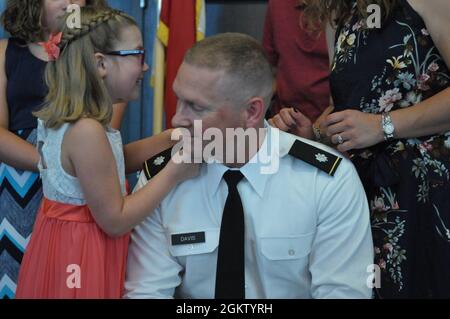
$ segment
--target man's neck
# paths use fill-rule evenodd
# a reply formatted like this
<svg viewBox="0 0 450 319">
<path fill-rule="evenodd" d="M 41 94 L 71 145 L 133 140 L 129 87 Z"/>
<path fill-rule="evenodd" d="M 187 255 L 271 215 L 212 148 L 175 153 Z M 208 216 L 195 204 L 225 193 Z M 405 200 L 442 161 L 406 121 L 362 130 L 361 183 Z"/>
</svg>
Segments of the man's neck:
<svg viewBox="0 0 450 319">
<path fill-rule="evenodd" d="M 236 145 L 234 148 L 234 161 L 225 161 L 225 166 L 232 168 L 240 168 L 244 166 L 258 153 L 265 141 L 267 137 L 267 128 L 262 126 L 258 128 L 254 128 L 256 131 L 256 140 L 246 137 L 244 145 Z M 256 144 L 256 146 L 251 147 L 251 146 Z M 244 154 L 244 156 L 241 155 Z"/>
</svg>

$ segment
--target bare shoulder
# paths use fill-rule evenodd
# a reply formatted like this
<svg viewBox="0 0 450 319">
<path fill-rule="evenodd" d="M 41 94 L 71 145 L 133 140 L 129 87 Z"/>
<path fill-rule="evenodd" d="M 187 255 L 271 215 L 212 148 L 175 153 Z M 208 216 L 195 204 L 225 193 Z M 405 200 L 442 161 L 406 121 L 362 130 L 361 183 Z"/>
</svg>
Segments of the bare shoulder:
<svg viewBox="0 0 450 319">
<path fill-rule="evenodd" d="M 114 159 L 111 147 L 107 138 L 105 128 L 96 120 L 87 118 L 83 118 L 74 123 L 67 131 L 64 137 L 62 147 L 62 155 L 63 161 L 69 159 L 65 163 L 67 171 L 73 171 L 76 176 L 79 177 L 77 170 L 83 167 L 98 167 L 101 165 L 105 165 Z"/>
<path fill-rule="evenodd" d="M 450 0 L 429 0 L 425 1 L 421 0 L 407 0 L 413 8 L 421 17 L 424 20 L 426 27 L 432 38 L 434 43 L 448 66 L 450 66 L 450 34 L 448 31 L 450 28 L 450 20 L 447 15 L 450 11 Z"/>
<path fill-rule="evenodd" d="M 97 121 L 93 119 L 88 118 L 84 118 L 79 120 L 70 127 L 66 133 L 65 140 L 70 143 L 75 143 L 78 147 L 80 144 L 87 145 L 94 145 L 99 142 L 107 140 L 105 129 L 102 124 Z"/>
<path fill-rule="evenodd" d="M 407 0 L 413 9 L 424 19 L 426 23 L 430 23 L 434 21 L 445 22 L 449 22 L 448 16 L 449 11 L 450 13 L 450 1 L 446 0 L 429 0 L 425 1 L 421 0 Z"/>
</svg>

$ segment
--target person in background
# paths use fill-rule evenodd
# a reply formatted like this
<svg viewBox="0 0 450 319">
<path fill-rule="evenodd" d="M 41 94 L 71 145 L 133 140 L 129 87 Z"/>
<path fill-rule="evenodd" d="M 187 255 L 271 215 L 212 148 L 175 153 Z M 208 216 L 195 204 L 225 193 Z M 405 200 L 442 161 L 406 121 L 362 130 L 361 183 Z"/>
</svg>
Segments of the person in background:
<svg viewBox="0 0 450 319">
<path fill-rule="evenodd" d="M 289 128 L 293 134 L 301 135 L 301 131 L 297 133 L 296 128 L 301 126 L 301 118 L 293 114 L 296 109 L 313 121 L 317 119 L 329 105 L 329 69 L 328 54 L 324 32 L 311 32 L 307 27 L 303 18 L 304 4 L 302 0 L 287 0 L 281 1 L 269 0 L 264 29 L 263 46 L 270 62 L 277 71 L 275 92 L 276 91 L 268 116 L 278 123 L 279 119 L 275 116 L 279 114 L 287 121 L 291 121 L 293 125 Z M 294 125 L 298 121 L 300 125 Z"/>
<path fill-rule="evenodd" d="M 308 0 L 304 16 L 318 25 L 326 25 L 331 67 L 330 83 L 335 112 L 324 118 L 315 134 L 317 138 L 328 137 L 340 152 L 347 152 L 357 169 L 366 191 L 370 205 L 376 264 L 381 275 L 380 284 L 376 289 L 378 298 L 450 298 L 450 292 L 450 201 L 450 41 L 448 31 L 450 27 L 450 2 L 446 0 L 431 0 L 426 2 L 418 0 Z M 373 5 L 381 10 L 375 12 Z M 379 26 L 374 17 L 379 19 Z"/>
</svg>

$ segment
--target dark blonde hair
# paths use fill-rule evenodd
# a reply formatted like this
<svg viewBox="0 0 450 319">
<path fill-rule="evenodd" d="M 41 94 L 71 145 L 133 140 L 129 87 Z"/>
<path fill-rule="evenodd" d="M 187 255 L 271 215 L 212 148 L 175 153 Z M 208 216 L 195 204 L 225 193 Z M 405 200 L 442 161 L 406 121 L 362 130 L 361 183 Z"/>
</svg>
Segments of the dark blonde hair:
<svg viewBox="0 0 450 319">
<path fill-rule="evenodd" d="M 27 43 L 42 41 L 44 41 L 44 29 L 42 24 L 43 10 L 43 0 L 8 0 L 7 3 L 6 8 L 1 17 L 1 22 L 5 30 L 9 32 L 12 37 L 18 38 Z M 86 0 L 86 6 L 104 7 L 108 7 L 106 0 Z"/>
<path fill-rule="evenodd" d="M 309 26 L 319 26 L 323 28 L 327 22 L 333 25 L 341 26 L 351 17 L 354 1 L 344 0 L 304 0 L 304 15 L 305 23 Z M 369 14 L 367 11 L 367 6 L 374 4 L 380 6 L 382 15 L 382 20 L 387 20 L 394 10 L 398 3 L 398 0 L 356 0 L 357 6 L 356 12 L 360 19 L 367 18 Z"/>
<path fill-rule="evenodd" d="M 255 39 L 248 35 L 237 33 L 224 33 L 209 37 L 195 44 L 186 54 L 184 58 L 184 62 L 197 67 L 203 67 L 212 70 L 223 71 L 229 78 L 227 85 L 220 88 L 222 97 L 233 101 L 234 104 L 239 104 L 250 98 L 257 96 L 264 98 L 266 108 L 270 103 L 273 91 L 274 72 L 260 43 Z"/>
<path fill-rule="evenodd" d="M 46 127 L 57 128 L 67 122 L 74 122 L 83 117 L 93 118 L 105 126 L 110 123 L 112 115 L 112 101 L 104 83 L 98 72 L 95 53 L 105 53 L 114 50 L 121 39 L 122 30 L 127 27 L 136 26 L 136 22 L 129 16 L 120 11 L 111 9 L 101 9 L 84 6 L 81 10 L 81 29 L 70 28 L 64 23 L 62 39 L 60 44 L 61 52 L 60 56 L 56 61 L 47 63 L 45 78 L 49 91 L 45 99 L 44 108 L 33 114 L 45 122 Z"/>
</svg>

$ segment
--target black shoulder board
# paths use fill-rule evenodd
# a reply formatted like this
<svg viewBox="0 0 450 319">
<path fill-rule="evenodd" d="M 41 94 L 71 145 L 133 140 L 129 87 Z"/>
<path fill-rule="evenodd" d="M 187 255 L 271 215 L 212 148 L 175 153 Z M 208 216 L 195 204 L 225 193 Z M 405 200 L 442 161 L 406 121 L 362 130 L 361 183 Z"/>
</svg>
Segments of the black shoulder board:
<svg viewBox="0 0 450 319">
<path fill-rule="evenodd" d="M 171 157 L 172 148 L 169 148 L 146 161 L 144 162 L 143 167 L 144 172 L 147 179 L 148 180 L 149 180 L 161 171 L 167 164 L 170 161 Z"/>
<path fill-rule="evenodd" d="M 331 176 L 334 176 L 335 173 L 342 160 L 342 158 L 321 149 L 296 139 L 289 152 L 290 155 L 304 161 L 317 168 L 325 172 Z"/>
</svg>

